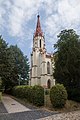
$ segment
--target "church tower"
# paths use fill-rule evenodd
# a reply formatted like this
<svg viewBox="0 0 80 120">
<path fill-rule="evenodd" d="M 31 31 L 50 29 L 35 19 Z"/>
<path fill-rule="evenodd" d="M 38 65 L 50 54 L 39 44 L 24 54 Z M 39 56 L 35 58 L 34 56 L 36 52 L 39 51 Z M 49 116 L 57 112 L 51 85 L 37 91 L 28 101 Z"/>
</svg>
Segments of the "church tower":
<svg viewBox="0 0 80 120">
<path fill-rule="evenodd" d="M 37 19 L 37 21 L 36 30 L 33 37 L 33 47 L 31 57 L 31 71 L 30 76 L 31 82 L 31 86 L 37 85 L 41 85 L 41 86 L 49 88 L 55 84 L 54 79 L 53 81 L 52 69 L 51 56 L 52 58 L 51 54 L 47 54 L 45 46 L 45 40 L 44 35 L 41 28 L 40 21 L 40 17 L 38 14 Z"/>
</svg>

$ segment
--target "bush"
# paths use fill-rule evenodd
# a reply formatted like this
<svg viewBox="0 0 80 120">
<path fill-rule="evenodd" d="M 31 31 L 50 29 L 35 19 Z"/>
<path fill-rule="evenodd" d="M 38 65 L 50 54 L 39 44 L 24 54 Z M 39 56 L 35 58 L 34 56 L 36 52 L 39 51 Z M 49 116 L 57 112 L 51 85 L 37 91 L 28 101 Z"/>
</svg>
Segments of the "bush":
<svg viewBox="0 0 80 120">
<path fill-rule="evenodd" d="M 69 87 L 67 91 L 68 93 L 68 99 L 73 100 L 79 102 L 80 102 L 80 88 L 71 88 L 71 86 L 69 90 Z"/>
<path fill-rule="evenodd" d="M 44 89 L 40 86 L 32 86 L 34 87 L 26 86 L 17 86 L 15 87 L 14 87 L 12 91 L 13 91 L 13 95 L 19 98 L 26 98 L 27 101 L 32 103 L 37 106 L 42 106 L 44 103 Z"/>
<path fill-rule="evenodd" d="M 45 89 L 45 95 L 49 95 L 50 93 L 50 89 Z"/>
<path fill-rule="evenodd" d="M 44 105 L 44 88 L 40 86 L 36 85 L 32 87 L 33 95 L 33 104 L 39 106 L 40 106 Z"/>
<path fill-rule="evenodd" d="M 62 84 L 58 84 L 54 86 L 50 89 L 50 99 L 53 106 L 53 107 L 60 108 L 64 107 L 65 104 L 67 99 L 67 92 L 65 88 Z"/>
<path fill-rule="evenodd" d="M 33 103 L 33 94 L 34 94 L 32 90 L 32 88 L 33 87 L 29 86 L 25 89 L 25 98 L 26 98 L 28 102 Z"/>
<path fill-rule="evenodd" d="M 25 98 L 25 92 L 27 88 L 27 86 L 15 86 L 12 91 L 12 94 L 17 97 L 21 98 Z"/>
</svg>

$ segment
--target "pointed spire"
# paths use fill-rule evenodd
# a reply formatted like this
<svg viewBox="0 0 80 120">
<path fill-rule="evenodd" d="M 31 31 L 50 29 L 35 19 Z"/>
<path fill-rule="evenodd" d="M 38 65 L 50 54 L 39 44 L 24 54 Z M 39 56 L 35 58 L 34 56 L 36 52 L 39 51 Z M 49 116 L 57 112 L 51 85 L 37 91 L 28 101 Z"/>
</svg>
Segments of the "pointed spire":
<svg viewBox="0 0 80 120">
<path fill-rule="evenodd" d="M 39 36 L 43 36 L 43 31 L 42 33 L 40 22 L 40 17 L 38 13 L 37 19 L 37 23 L 36 30 L 34 34 L 34 37 Z"/>
</svg>

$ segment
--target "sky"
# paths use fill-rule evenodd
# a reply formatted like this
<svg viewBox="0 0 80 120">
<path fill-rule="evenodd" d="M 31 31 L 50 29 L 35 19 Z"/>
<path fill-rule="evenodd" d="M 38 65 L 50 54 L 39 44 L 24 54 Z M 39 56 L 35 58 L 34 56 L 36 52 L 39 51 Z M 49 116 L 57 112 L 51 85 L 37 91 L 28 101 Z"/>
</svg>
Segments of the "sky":
<svg viewBox="0 0 80 120">
<path fill-rule="evenodd" d="M 60 30 L 69 29 L 74 29 L 80 36 L 80 0 L 0 0 L 0 33 L 5 41 L 10 45 L 15 45 L 17 44 L 24 54 L 25 55 L 27 55 L 29 59 L 32 50 L 33 42 L 33 35 L 35 31 L 36 27 L 37 19 L 38 12 L 39 12 L 42 31 L 44 32 L 46 44 L 47 51 L 52 53 L 54 50 L 53 46 L 57 41 L 57 35 L 62 31 Z"/>
</svg>

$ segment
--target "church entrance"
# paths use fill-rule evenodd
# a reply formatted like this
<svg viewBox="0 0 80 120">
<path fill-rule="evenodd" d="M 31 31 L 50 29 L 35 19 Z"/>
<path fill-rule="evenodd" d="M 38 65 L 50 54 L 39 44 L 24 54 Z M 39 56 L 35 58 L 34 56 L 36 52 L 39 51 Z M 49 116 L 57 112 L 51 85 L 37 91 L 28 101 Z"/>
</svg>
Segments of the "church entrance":
<svg viewBox="0 0 80 120">
<path fill-rule="evenodd" d="M 49 90 L 51 86 L 51 83 L 50 78 L 47 82 L 47 86 Z"/>
</svg>

